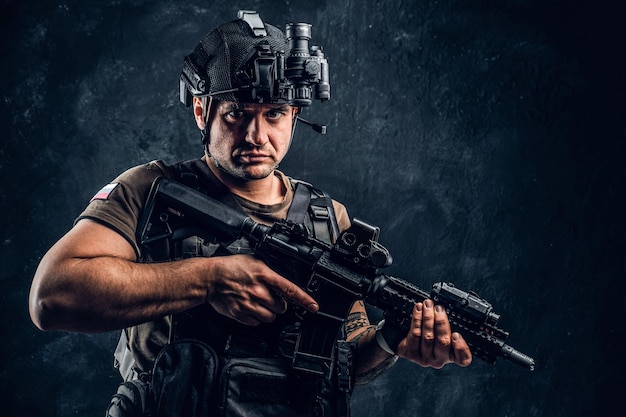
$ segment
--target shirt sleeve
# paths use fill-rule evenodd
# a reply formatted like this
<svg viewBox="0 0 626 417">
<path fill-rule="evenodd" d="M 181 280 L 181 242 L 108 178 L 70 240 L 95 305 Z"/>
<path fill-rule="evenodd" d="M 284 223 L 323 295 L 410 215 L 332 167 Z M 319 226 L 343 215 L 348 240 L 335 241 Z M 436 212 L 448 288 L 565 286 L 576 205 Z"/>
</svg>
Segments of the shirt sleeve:
<svg viewBox="0 0 626 417">
<path fill-rule="evenodd" d="M 155 179 L 164 175 L 167 168 L 161 161 L 155 161 L 131 168 L 120 175 L 94 195 L 87 207 L 75 220 L 75 224 L 82 219 L 90 219 L 98 222 L 112 229 L 124 237 L 133 247 L 138 258 L 140 253 L 136 237 L 136 231 L 143 207 Z"/>
<path fill-rule="evenodd" d="M 351 223 L 346 207 L 341 203 L 333 200 L 333 205 L 338 226 L 341 233 L 350 227 Z"/>
</svg>

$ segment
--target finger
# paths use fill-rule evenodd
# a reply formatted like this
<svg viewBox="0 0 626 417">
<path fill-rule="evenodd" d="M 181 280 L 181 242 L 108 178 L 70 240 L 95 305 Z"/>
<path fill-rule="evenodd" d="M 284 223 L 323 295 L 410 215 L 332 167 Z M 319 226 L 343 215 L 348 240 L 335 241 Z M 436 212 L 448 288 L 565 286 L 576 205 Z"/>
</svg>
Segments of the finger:
<svg viewBox="0 0 626 417">
<path fill-rule="evenodd" d="M 258 308 L 253 311 L 253 315 L 249 316 L 254 320 L 255 318 L 258 322 L 263 323 L 269 323 L 273 322 L 276 318 L 276 314 L 268 309 L 263 307 L 264 306 L 259 306 Z"/>
<path fill-rule="evenodd" d="M 257 326 L 262 322 L 259 316 L 252 309 L 248 308 L 244 308 L 240 305 L 236 305 L 226 306 L 216 305 L 214 307 L 219 313 L 236 321 L 242 324 L 250 326 Z"/>
<path fill-rule="evenodd" d="M 273 311 L 278 314 L 282 314 L 286 312 L 287 308 L 287 303 L 285 299 L 279 294 L 277 294 L 273 296 L 274 302 L 274 307 Z"/>
<path fill-rule="evenodd" d="M 287 311 L 287 303 L 283 297 L 270 289 L 264 283 L 260 283 L 257 285 L 252 286 L 247 289 L 249 297 L 246 304 L 247 308 L 255 313 L 259 310 L 261 315 L 265 316 L 267 314 L 263 310 L 267 310 L 274 315 L 262 320 L 264 322 L 274 321 L 276 314 L 281 314 Z"/>
<path fill-rule="evenodd" d="M 441 366 L 453 360 L 453 352 L 451 352 L 451 329 L 447 314 L 442 305 L 436 305 L 434 311 L 434 316 L 435 336 L 436 338 L 434 346 L 434 356 L 437 362 L 441 363 Z"/>
<path fill-rule="evenodd" d="M 319 310 L 319 306 L 313 298 L 295 284 L 278 274 L 275 273 L 267 276 L 266 281 L 267 285 L 273 288 L 277 293 L 282 295 L 282 297 L 288 300 L 300 305 L 309 311 L 314 313 Z"/>
<path fill-rule="evenodd" d="M 425 364 L 422 359 L 421 348 L 422 322 L 423 303 L 415 303 L 414 307 L 409 332 L 407 336 L 398 346 L 398 354 L 403 356 L 420 364 Z"/>
<path fill-rule="evenodd" d="M 247 316 L 238 317 L 234 317 L 235 320 L 242 324 L 249 326 L 258 326 L 261 322 L 256 316 L 246 315 Z"/>
<path fill-rule="evenodd" d="M 258 325 L 262 323 L 269 323 L 273 322 L 276 318 L 276 313 L 275 313 L 261 304 L 255 303 L 246 303 L 245 307 L 241 311 L 237 316 L 237 320 L 245 324 L 250 326 L 254 326 Z"/>
<path fill-rule="evenodd" d="M 433 352 L 433 348 L 435 341 L 435 335 L 434 326 L 435 320 L 433 300 L 426 299 L 423 303 L 421 331 L 422 331 L 421 338 L 421 347 L 422 355 L 426 358 L 434 356 Z"/>
<path fill-rule="evenodd" d="M 460 366 L 464 367 L 469 366 L 472 361 L 472 354 L 469 346 L 460 333 L 456 332 L 451 335 L 452 341 L 452 349 L 454 358 L 454 362 Z"/>
<path fill-rule="evenodd" d="M 262 284 L 263 285 L 256 285 L 250 289 L 251 300 L 261 306 L 266 308 L 272 312 L 277 314 L 281 314 L 285 312 L 287 308 L 287 303 L 280 293 L 270 290 L 267 286 Z"/>
<path fill-rule="evenodd" d="M 416 303 L 414 307 L 409 333 L 407 336 L 407 342 L 409 346 L 416 346 L 419 350 L 419 345 L 421 341 L 422 329 L 422 317 L 423 303 Z"/>
<path fill-rule="evenodd" d="M 279 294 L 274 293 L 270 293 L 267 297 L 262 299 L 259 303 L 275 314 L 283 314 L 287 309 L 287 303 L 285 299 Z"/>
</svg>

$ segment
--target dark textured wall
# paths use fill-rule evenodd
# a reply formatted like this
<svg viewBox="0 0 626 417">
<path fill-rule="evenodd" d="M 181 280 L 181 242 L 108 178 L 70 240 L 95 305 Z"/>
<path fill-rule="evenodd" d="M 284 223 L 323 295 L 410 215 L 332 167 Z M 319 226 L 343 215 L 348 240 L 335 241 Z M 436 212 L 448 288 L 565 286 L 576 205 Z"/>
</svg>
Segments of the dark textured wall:
<svg viewBox="0 0 626 417">
<path fill-rule="evenodd" d="M 41 255 L 65 232 L 92 195 L 124 168 L 158 158 L 173 161 L 200 155 L 199 138 L 189 111 L 178 104 L 177 81 L 182 58 L 210 28 L 235 17 L 239 8 L 257 9 L 264 20 L 280 27 L 293 20 L 313 23 L 313 40 L 323 45 L 331 66 L 332 101 L 314 106 L 306 115 L 311 119 L 328 124 L 329 134 L 321 137 L 302 125 L 282 170 L 315 183 L 349 206 L 350 214 L 382 227 L 382 240 L 396 260 L 389 272 L 425 287 L 438 280 L 449 280 L 466 289 L 473 289 L 492 302 L 513 345 L 536 357 L 539 366 L 533 374 L 501 360 L 494 367 L 476 360 L 467 370 L 451 366 L 435 372 L 402 362 L 375 382 L 354 392 L 354 416 L 592 416 L 617 399 L 623 387 L 624 360 L 618 344 L 623 327 L 625 237 L 624 220 L 624 79 L 622 13 L 609 3 L 553 0 L 325 1 L 172 2 L 141 0 L 48 2 L 1 0 L 0 5 L 0 124 L 2 136 L 0 143 L 0 295 L 1 299 L 0 390 L 3 416 L 100 416 L 119 381 L 111 363 L 117 334 L 86 335 L 38 331 L 28 319 L 27 300 L 30 281 Z"/>
</svg>

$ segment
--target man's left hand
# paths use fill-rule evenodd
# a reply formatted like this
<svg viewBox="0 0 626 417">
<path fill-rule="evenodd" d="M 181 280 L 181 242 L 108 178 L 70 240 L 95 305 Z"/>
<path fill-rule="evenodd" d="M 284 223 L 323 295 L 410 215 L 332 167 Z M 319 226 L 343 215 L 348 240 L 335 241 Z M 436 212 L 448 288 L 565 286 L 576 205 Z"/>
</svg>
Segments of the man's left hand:
<svg viewBox="0 0 626 417">
<path fill-rule="evenodd" d="M 452 333 L 447 314 L 442 306 L 435 306 L 432 300 L 426 300 L 422 303 L 417 303 L 414 307 L 411 325 L 408 335 L 399 344 L 397 348 L 397 355 L 425 367 L 432 367 L 438 369 L 449 363 L 454 363 L 465 368 L 472 362 L 472 354 L 467 343 L 459 333 Z"/>
</svg>

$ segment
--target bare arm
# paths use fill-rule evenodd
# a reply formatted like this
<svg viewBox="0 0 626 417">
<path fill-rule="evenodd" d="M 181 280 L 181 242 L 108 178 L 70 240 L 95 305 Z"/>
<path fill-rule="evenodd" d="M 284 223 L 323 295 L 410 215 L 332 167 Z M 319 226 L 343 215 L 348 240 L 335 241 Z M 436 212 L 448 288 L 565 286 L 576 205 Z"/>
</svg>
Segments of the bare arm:
<svg viewBox="0 0 626 417">
<path fill-rule="evenodd" d="M 318 310 L 314 300 L 295 285 L 277 274 L 260 261 L 245 255 L 209 258 L 193 258 L 172 262 L 142 264 L 135 262 L 135 253 L 130 244 L 114 230 L 90 220 L 81 220 L 49 250 L 42 260 L 34 276 L 29 299 L 29 307 L 32 320 L 39 328 L 86 332 L 99 332 L 123 328 L 189 309 L 208 301 L 219 312 L 245 324 L 254 325 L 272 320 L 286 308 L 283 297 L 289 298 L 314 312 Z"/>
</svg>

